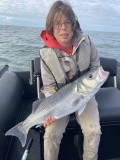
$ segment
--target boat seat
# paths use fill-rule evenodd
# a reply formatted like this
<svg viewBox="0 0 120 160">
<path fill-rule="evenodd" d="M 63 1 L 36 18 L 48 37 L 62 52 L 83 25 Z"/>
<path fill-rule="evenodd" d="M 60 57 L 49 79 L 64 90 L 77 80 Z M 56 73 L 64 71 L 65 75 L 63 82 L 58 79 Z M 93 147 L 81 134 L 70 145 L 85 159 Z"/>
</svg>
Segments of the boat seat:
<svg viewBox="0 0 120 160">
<path fill-rule="evenodd" d="M 110 73 L 109 77 L 105 83 L 104 83 L 102 87 L 117 87 L 117 82 L 116 78 L 117 74 L 117 63 L 116 59 L 112 58 L 110 58 L 100 57 L 100 62 L 103 67 L 103 68 L 105 71 L 109 71 Z M 33 85 L 36 81 L 37 85 L 37 96 L 39 100 L 40 96 L 39 98 L 40 94 L 40 88 L 41 88 L 43 84 L 42 83 L 41 75 L 40 66 L 40 57 L 36 57 L 36 58 L 33 59 L 35 60 L 31 60 L 30 63 L 30 84 Z"/>
<path fill-rule="evenodd" d="M 100 120 L 102 125 L 104 125 L 115 124 L 120 123 L 120 92 L 117 88 L 113 87 L 108 87 L 106 88 L 101 88 L 96 95 L 96 99 L 98 103 L 98 105 L 100 116 Z"/>
</svg>

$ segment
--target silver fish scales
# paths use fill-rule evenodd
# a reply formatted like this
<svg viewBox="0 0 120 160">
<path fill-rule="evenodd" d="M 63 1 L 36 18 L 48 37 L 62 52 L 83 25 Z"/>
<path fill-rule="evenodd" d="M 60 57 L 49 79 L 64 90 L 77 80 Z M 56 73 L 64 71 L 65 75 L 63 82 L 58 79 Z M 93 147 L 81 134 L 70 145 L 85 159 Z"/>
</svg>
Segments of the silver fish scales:
<svg viewBox="0 0 120 160">
<path fill-rule="evenodd" d="M 10 131 L 7 131 L 5 135 L 10 135 L 18 137 L 23 147 L 24 147 L 27 139 L 27 135 L 30 128 L 37 125 L 39 126 L 43 124 L 44 119 L 48 116 L 51 116 L 55 118 L 56 119 L 58 119 L 75 112 L 78 111 L 79 111 L 79 115 L 82 113 L 88 101 L 95 95 L 106 80 L 108 78 L 109 74 L 109 72 L 104 71 L 101 66 L 100 67 L 96 67 L 92 69 L 81 77 L 76 80 L 73 82 L 66 85 L 59 90 L 51 96 L 42 100 L 38 106 L 25 120 L 9 130 Z"/>
</svg>

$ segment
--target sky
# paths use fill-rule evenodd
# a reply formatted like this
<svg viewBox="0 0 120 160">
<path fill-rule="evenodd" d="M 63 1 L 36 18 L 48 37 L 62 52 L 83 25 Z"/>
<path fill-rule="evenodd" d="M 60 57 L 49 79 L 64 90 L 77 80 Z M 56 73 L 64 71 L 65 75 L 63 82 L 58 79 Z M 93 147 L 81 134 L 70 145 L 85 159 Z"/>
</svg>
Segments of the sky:
<svg viewBox="0 0 120 160">
<path fill-rule="evenodd" d="M 119 32 L 120 32 L 120 0 L 67 0 L 71 5 L 74 11 L 77 16 L 80 23 L 81 27 L 83 30 L 98 31 Z M 45 22 L 47 14 L 51 6 L 55 0 L 0 0 L 0 25 L 13 25 L 18 26 L 39 27 L 45 27 Z"/>
</svg>

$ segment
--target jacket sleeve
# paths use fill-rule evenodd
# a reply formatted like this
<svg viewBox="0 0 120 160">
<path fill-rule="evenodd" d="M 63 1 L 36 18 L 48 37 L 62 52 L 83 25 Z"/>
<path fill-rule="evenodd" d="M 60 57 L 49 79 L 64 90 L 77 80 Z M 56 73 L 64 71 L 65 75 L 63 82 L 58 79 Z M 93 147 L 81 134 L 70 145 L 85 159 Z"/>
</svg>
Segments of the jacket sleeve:
<svg viewBox="0 0 120 160">
<path fill-rule="evenodd" d="M 96 66 L 100 66 L 100 58 L 98 54 L 98 52 L 93 42 L 90 41 L 90 51 L 91 49 L 90 53 L 91 51 L 90 62 L 90 66 L 88 67 L 92 68 Z"/>
<path fill-rule="evenodd" d="M 54 78 L 51 72 L 44 62 L 42 61 L 44 60 L 40 60 L 41 75 L 42 80 L 43 84 L 43 88 L 40 90 L 44 93 L 45 97 L 49 97 L 50 96 L 55 92 L 56 92 L 57 88 L 57 86 Z"/>
</svg>

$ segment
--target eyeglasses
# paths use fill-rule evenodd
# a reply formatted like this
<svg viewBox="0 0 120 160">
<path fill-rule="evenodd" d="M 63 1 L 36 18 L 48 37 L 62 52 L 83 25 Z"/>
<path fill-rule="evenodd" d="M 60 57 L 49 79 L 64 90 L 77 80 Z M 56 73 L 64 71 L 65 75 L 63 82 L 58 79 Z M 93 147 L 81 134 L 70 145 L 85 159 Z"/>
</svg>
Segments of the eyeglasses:
<svg viewBox="0 0 120 160">
<path fill-rule="evenodd" d="M 62 21 L 55 21 L 53 25 L 54 29 L 58 29 L 59 30 L 62 26 L 63 23 L 64 24 L 66 28 L 70 28 L 72 25 L 72 24 L 71 20 L 66 20 L 62 23 L 60 22 Z"/>
</svg>

